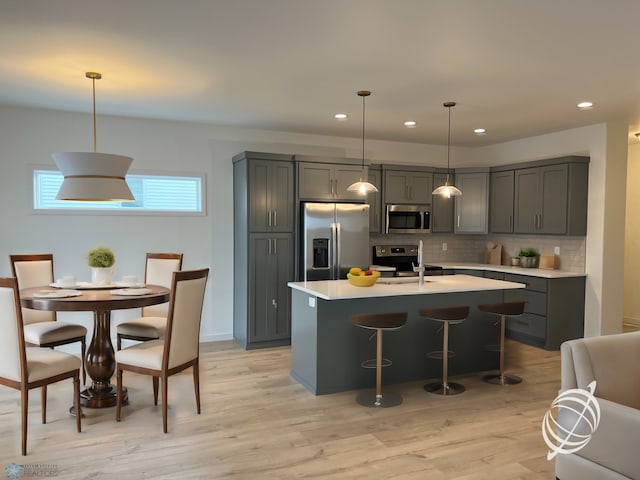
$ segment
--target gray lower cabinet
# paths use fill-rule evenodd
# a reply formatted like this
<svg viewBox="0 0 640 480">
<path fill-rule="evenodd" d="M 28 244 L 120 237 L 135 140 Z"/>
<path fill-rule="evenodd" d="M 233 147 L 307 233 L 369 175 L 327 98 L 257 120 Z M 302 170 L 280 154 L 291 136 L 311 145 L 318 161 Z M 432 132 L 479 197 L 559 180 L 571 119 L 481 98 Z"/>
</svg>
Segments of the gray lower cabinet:
<svg viewBox="0 0 640 480">
<path fill-rule="evenodd" d="M 368 194 L 365 201 L 370 205 L 370 210 L 369 231 L 372 233 L 381 233 L 382 223 L 381 218 L 382 214 L 381 197 L 382 188 L 381 177 L 381 169 L 371 166 L 368 170 L 368 182 L 372 184 L 378 188 L 378 192 L 374 193 Z"/>
<path fill-rule="evenodd" d="M 454 215 L 454 198 L 445 198 L 439 195 L 432 195 L 431 224 L 431 231 L 434 233 L 450 233 L 454 231 L 453 223 Z M 437 173 L 433 173 L 433 185 L 437 187 L 444 184 L 448 174 Z"/>
<path fill-rule="evenodd" d="M 249 295 L 248 299 L 249 307 L 246 327 L 247 331 L 246 348 L 286 344 L 290 344 L 291 324 L 290 310 L 291 292 L 286 282 L 293 280 L 293 234 L 250 234 L 248 287 Z"/>
<path fill-rule="evenodd" d="M 455 197 L 455 221 L 454 230 L 456 234 L 486 234 L 488 231 L 488 210 L 489 188 L 489 172 L 478 172 L 460 173 L 456 172 L 456 185 L 462 192 L 462 196 Z"/>
<path fill-rule="evenodd" d="M 584 337 L 584 317 L 585 277 L 542 278 L 505 273 L 503 280 L 527 284 L 526 289 L 508 290 L 504 292 L 504 301 L 526 301 L 524 315 L 509 318 L 507 322 L 507 336 L 514 339 L 550 350 L 558 350 L 563 341 Z"/>
<path fill-rule="evenodd" d="M 363 171 L 361 166 L 312 162 L 298 162 L 298 196 L 301 201 L 363 201 L 362 196 L 356 192 L 348 192 L 347 189 L 351 184 L 360 180 Z"/>
<path fill-rule="evenodd" d="M 508 170 L 506 171 L 492 172 L 490 176 L 489 229 L 490 233 L 513 233 L 514 190 L 514 170 Z"/>
</svg>

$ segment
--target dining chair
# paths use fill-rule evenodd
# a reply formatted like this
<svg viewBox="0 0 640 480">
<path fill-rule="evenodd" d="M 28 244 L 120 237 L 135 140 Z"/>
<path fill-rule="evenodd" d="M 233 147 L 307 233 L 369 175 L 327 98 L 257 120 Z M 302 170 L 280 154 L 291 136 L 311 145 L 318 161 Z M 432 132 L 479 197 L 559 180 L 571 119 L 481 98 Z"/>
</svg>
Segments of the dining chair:
<svg viewBox="0 0 640 480">
<path fill-rule="evenodd" d="M 121 344 L 123 339 L 139 341 L 147 341 L 161 338 L 165 335 L 168 303 L 165 303 L 142 308 L 142 316 L 129 321 L 124 321 L 116 326 L 116 337 L 117 350 L 121 350 Z M 170 288 L 172 279 L 172 272 L 181 270 L 183 253 L 146 253 L 145 283 Z"/>
<path fill-rule="evenodd" d="M 197 415 L 201 412 L 199 384 L 199 335 L 205 290 L 209 268 L 197 270 L 177 271 L 173 273 L 168 311 L 166 332 L 163 339 L 152 340 L 137 344 L 116 352 L 116 421 L 121 421 L 122 393 L 122 384 L 123 370 L 152 376 L 153 382 L 154 406 L 158 404 L 158 383 L 162 381 L 162 403 L 163 431 L 167 434 L 168 394 L 168 377 L 193 366 L 193 377 Z"/>
<path fill-rule="evenodd" d="M 81 361 L 76 356 L 55 350 L 33 347 L 27 348 L 17 280 L 12 278 L 0 278 L 0 328 L 2 332 L 0 336 L 0 384 L 19 390 L 21 394 L 21 431 L 22 455 L 26 456 L 27 448 L 28 390 L 41 387 L 41 408 L 42 424 L 46 423 L 47 385 L 69 378 L 73 378 L 75 411 L 80 412 L 80 398 L 79 377 Z M 81 415 L 76 415 L 77 432 L 81 432 Z"/>
<path fill-rule="evenodd" d="M 82 380 L 86 384 L 86 371 L 85 367 L 86 341 L 87 330 L 84 326 L 70 323 L 58 322 L 56 312 L 52 311 L 45 311 L 22 308 L 22 314 L 24 325 L 24 335 L 25 343 L 29 346 L 36 346 L 46 348 L 53 348 L 57 346 L 80 342 L 81 346 Z M 19 289 L 48 285 L 54 281 L 53 266 L 53 254 L 16 254 L 9 255 L 13 276 L 17 278 Z"/>
</svg>

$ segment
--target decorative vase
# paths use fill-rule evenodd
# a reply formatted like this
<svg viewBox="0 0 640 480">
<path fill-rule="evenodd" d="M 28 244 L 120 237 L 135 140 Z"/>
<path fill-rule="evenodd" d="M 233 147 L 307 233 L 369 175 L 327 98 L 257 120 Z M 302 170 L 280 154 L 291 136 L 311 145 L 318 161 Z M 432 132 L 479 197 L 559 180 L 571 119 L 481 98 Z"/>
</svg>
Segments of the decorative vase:
<svg viewBox="0 0 640 480">
<path fill-rule="evenodd" d="M 114 267 L 91 267 L 91 283 L 98 285 L 108 285 L 112 284 L 112 280 L 114 271 Z"/>
<path fill-rule="evenodd" d="M 537 266 L 537 262 L 538 256 L 528 257 L 521 256 L 520 258 L 521 266 L 525 268 L 534 268 Z"/>
</svg>

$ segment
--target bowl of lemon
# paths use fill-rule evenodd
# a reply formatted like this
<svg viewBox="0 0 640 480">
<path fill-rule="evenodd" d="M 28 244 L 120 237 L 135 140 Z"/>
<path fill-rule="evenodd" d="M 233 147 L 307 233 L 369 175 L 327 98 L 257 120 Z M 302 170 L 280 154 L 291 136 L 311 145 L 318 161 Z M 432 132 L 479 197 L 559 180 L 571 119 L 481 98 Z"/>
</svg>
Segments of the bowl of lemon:
<svg viewBox="0 0 640 480">
<path fill-rule="evenodd" d="M 347 274 L 347 278 L 350 283 L 355 286 L 364 287 L 369 287 L 374 285 L 380 276 L 380 271 L 370 269 L 364 270 L 358 267 L 352 267 Z"/>
</svg>

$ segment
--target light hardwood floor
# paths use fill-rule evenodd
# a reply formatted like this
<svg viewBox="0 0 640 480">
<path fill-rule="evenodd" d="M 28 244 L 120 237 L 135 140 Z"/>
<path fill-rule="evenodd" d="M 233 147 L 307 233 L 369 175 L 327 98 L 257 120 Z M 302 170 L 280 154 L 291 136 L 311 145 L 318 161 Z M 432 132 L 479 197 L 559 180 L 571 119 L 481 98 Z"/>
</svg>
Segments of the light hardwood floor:
<svg viewBox="0 0 640 480">
<path fill-rule="evenodd" d="M 169 434 L 162 434 L 161 406 L 153 407 L 151 382 L 148 377 L 124 373 L 124 383 L 129 389 L 130 405 L 123 408 L 123 422 L 115 423 L 115 409 L 87 410 L 80 434 L 66 411 L 71 404 L 72 382 L 57 383 L 49 389 L 48 425 L 41 425 L 39 391 L 32 391 L 29 412 L 28 457 L 20 456 L 19 392 L 0 386 L 0 477 L 9 463 L 56 466 L 59 479 L 280 479 L 303 478 L 344 479 L 553 479 L 554 463 L 546 460 L 546 447 L 541 436 L 541 419 L 559 390 L 560 366 L 559 352 L 550 352 L 513 342 L 507 343 L 509 370 L 525 378 L 520 385 L 501 387 L 484 383 L 479 375 L 457 377 L 468 389 L 463 395 L 444 398 L 423 392 L 421 381 L 388 387 L 404 395 L 403 405 L 388 409 L 368 409 L 355 404 L 355 391 L 315 397 L 289 377 L 290 348 L 244 351 L 231 342 L 218 342 L 201 345 L 202 415 L 196 415 L 190 370 L 169 379 Z"/>
</svg>

